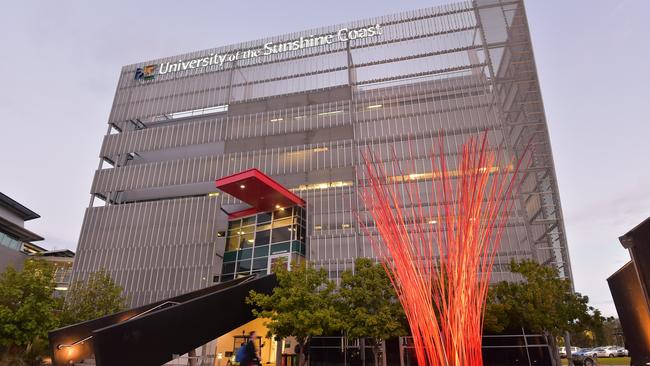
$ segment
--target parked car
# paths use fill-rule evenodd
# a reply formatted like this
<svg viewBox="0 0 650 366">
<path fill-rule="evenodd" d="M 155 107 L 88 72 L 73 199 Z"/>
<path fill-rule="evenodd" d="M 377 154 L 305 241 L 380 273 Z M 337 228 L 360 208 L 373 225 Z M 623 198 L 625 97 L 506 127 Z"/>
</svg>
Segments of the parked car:
<svg viewBox="0 0 650 366">
<path fill-rule="evenodd" d="M 587 366 L 593 366 L 597 365 L 596 361 L 598 356 L 594 356 L 592 349 L 582 349 L 572 355 L 572 360 L 574 365 Z"/>
<path fill-rule="evenodd" d="M 596 355 L 598 357 L 617 357 L 617 351 L 613 348 L 615 347 L 599 347 L 592 350 L 591 353 Z"/>
<path fill-rule="evenodd" d="M 559 353 L 561 358 L 566 358 L 567 356 L 566 348 L 564 347 L 560 347 L 559 349 Z M 573 354 L 579 351 L 581 349 L 577 347 L 571 347 L 571 354 Z"/>
<path fill-rule="evenodd" d="M 617 357 L 625 357 L 629 356 L 629 351 L 626 349 L 622 347 L 615 347 L 615 352 Z"/>
</svg>

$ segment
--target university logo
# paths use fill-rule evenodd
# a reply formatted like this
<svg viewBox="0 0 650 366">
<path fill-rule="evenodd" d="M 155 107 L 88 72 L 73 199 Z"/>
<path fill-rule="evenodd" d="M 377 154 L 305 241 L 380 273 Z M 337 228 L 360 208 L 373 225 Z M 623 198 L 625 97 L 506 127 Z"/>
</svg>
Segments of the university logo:
<svg viewBox="0 0 650 366">
<path fill-rule="evenodd" d="M 135 80 L 150 80 L 155 78 L 156 74 L 156 65 L 148 65 L 141 68 L 137 68 L 135 74 Z"/>
</svg>

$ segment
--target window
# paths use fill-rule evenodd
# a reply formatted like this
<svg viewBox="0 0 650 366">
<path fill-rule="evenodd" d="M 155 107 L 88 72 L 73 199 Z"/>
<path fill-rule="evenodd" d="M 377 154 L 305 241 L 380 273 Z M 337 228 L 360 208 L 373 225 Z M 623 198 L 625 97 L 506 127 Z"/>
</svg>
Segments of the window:
<svg viewBox="0 0 650 366">
<path fill-rule="evenodd" d="M 190 117 L 194 117 L 212 114 L 224 113 L 228 111 L 228 105 L 221 105 L 217 106 L 203 108 L 185 111 L 177 112 L 154 117 L 153 120 L 154 122 L 161 121 L 165 121 L 183 118 Z"/>
<path fill-rule="evenodd" d="M 248 272 L 250 272 L 251 268 L 251 260 L 249 259 L 244 259 L 246 260 L 241 260 L 237 262 L 237 273 Z"/>
<path fill-rule="evenodd" d="M 256 221 L 256 216 L 250 216 L 252 217 L 247 217 L 242 220 L 242 227 L 247 226 L 254 225 Z"/>
<path fill-rule="evenodd" d="M 268 264 L 268 258 L 264 257 L 265 258 L 254 259 L 253 262 L 253 269 L 254 271 L 259 270 L 266 269 Z"/>
<path fill-rule="evenodd" d="M 252 249 L 243 249 L 239 251 L 239 255 L 238 259 L 240 260 L 245 259 L 250 259 L 252 256 Z"/>
<path fill-rule="evenodd" d="M 292 216 L 292 208 L 283 208 L 285 209 L 280 209 L 273 212 L 273 219 L 276 220 L 280 218 L 283 218 Z"/>
<path fill-rule="evenodd" d="M 2 245 L 10 248 L 15 250 L 19 250 L 22 246 L 22 242 L 9 236 L 5 234 L 0 232 L 0 245 Z"/>
<path fill-rule="evenodd" d="M 269 254 L 269 247 L 267 244 L 266 246 L 256 247 L 255 246 L 254 253 L 254 258 L 267 257 Z"/>
<path fill-rule="evenodd" d="M 260 246 L 269 244 L 270 242 L 271 231 L 270 230 L 266 230 L 264 231 L 258 231 L 255 235 L 255 246 Z"/>
<path fill-rule="evenodd" d="M 272 232 L 272 243 L 277 243 L 291 240 L 291 234 L 292 232 L 290 227 L 282 227 L 284 228 L 273 229 Z"/>
<path fill-rule="evenodd" d="M 304 256 L 306 231 L 304 227 L 305 223 L 305 210 L 299 207 L 290 207 L 270 212 L 262 213 L 230 221 L 228 231 L 221 234 L 226 236 L 226 251 L 224 255 L 220 280 L 225 281 L 252 273 L 267 273 L 269 257 L 271 255 L 293 252 L 297 256 Z"/>
<path fill-rule="evenodd" d="M 271 221 L 272 216 L 271 213 L 262 213 L 257 215 L 257 219 L 258 225 L 258 227 L 260 223 L 270 223 Z"/>
<path fill-rule="evenodd" d="M 254 242 L 254 233 L 248 233 L 250 234 L 241 235 L 240 238 L 239 243 L 240 241 L 239 249 L 244 248 L 249 248 L 253 246 Z"/>
<path fill-rule="evenodd" d="M 230 262 L 228 263 L 224 263 L 222 268 L 222 273 L 226 274 L 235 272 L 235 262 Z"/>
<path fill-rule="evenodd" d="M 273 226 L 275 228 L 290 226 L 293 222 L 294 218 L 290 217 L 286 218 L 285 218 L 274 221 Z"/>
<path fill-rule="evenodd" d="M 236 236 L 228 237 L 226 243 L 226 251 L 231 251 L 239 249 L 239 237 L 238 235 Z"/>
</svg>

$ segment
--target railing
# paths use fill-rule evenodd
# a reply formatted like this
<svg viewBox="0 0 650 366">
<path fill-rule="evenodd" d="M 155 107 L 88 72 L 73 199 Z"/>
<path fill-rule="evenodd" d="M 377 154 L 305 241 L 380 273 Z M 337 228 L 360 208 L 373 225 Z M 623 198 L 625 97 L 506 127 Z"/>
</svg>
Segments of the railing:
<svg viewBox="0 0 650 366">
<path fill-rule="evenodd" d="M 134 319 L 161 308 L 167 305 L 178 305 L 180 302 L 169 301 L 160 304 L 147 310 L 137 314 L 123 321 L 126 321 Z M 69 344 L 60 344 L 55 347 L 59 350 L 66 348 L 73 347 L 77 345 L 82 344 L 89 340 L 93 338 L 93 334 L 87 337 Z"/>
</svg>

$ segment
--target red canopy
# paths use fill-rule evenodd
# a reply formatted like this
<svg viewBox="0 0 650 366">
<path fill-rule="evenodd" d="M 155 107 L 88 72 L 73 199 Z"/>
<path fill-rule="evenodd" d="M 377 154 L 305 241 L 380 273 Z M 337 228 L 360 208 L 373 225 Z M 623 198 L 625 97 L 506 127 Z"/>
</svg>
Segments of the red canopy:
<svg viewBox="0 0 650 366">
<path fill-rule="evenodd" d="M 235 197 L 244 202 L 252 206 L 251 208 L 230 214 L 231 218 L 246 216 L 258 212 L 264 212 L 286 207 L 297 205 L 304 205 L 305 201 L 257 169 L 251 169 L 216 180 L 216 188 Z"/>
</svg>

